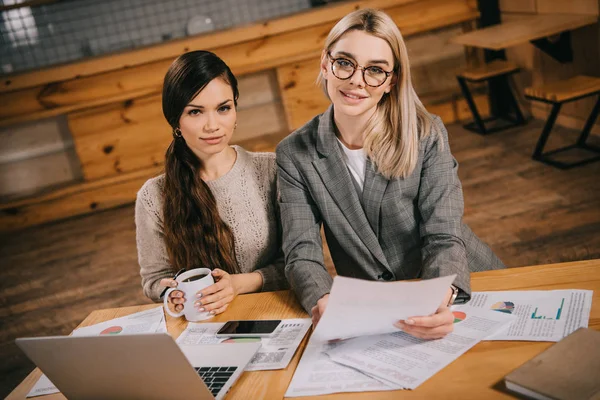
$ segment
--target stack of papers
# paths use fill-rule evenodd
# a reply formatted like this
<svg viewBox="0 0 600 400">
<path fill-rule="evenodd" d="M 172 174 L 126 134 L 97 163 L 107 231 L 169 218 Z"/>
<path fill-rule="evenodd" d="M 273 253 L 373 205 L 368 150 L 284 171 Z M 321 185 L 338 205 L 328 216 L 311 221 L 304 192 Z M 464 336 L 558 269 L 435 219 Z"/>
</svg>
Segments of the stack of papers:
<svg viewBox="0 0 600 400">
<path fill-rule="evenodd" d="M 309 342 L 286 393 L 286 397 L 317 395 L 341 392 L 375 391 L 405 389 L 414 389 L 482 340 L 510 340 L 559 341 L 577 329 L 588 325 L 593 292 L 588 290 L 522 291 L 474 292 L 469 304 L 451 307 L 454 317 L 454 331 L 442 339 L 424 340 L 413 337 L 393 327 L 393 322 L 412 316 L 429 315 L 435 311 L 435 304 L 439 304 L 452 280 L 448 277 L 425 281 L 388 283 L 368 282 L 345 278 L 335 280 L 326 311 Z M 330 342 L 326 340 L 360 336 L 342 341 Z M 431 298 L 437 302 L 429 304 Z"/>
<path fill-rule="evenodd" d="M 432 340 L 419 339 L 400 331 L 388 334 L 365 336 L 331 344 L 326 344 L 311 340 L 301 360 L 285 397 L 292 397 L 351 391 L 414 389 L 475 345 L 484 338 L 503 329 L 513 321 L 513 316 L 488 310 L 474 310 L 468 314 L 460 311 L 454 312 L 455 320 L 454 331 L 442 339 Z M 328 372 L 325 379 L 321 374 L 322 369 Z"/>
<path fill-rule="evenodd" d="M 178 338 L 177 342 L 180 347 L 201 345 L 206 344 L 245 342 L 252 341 L 261 341 L 261 347 L 244 371 L 252 371 L 282 369 L 287 367 L 300 343 L 311 325 L 311 319 L 284 319 L 270 338 L 230 338 L 216 337 L 216 333 L 225 323 L 188 323 L 187 327 Z"/>
<path fill-rule="evenodd" d="M 77 329 L 73 331 L 72 336 L 79 336 L 119 335 L 146 333 L 167 333 L 167 329 L 162 305 L 155 308 L 114 319 L 90 326 Z M 50 394 L 60 392 L 43 373 L 40 378 L 30 391 L 26 397 L 31 397 Z"/>
</svg>

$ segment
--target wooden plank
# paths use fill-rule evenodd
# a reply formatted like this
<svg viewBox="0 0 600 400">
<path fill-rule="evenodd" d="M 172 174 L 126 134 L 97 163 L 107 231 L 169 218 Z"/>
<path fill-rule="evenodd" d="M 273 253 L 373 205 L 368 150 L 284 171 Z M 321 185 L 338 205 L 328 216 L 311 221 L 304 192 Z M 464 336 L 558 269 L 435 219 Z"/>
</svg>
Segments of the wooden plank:
<svg viewBox="0 0 600 400">
<path fill-rule="evenodd" d="M 8 105 L 0 109 L 0 126 L 50 116 L 130 99 L 160 92 L 164 75 L 173 59 L 167 59 L 150 63 L 133 68 L 124 69 L 14 92 L 0 94 L 0 103 Z M 226 61 L 234 73 L 238 75 L 251 73 L 302 60 L 318 57 L 322 49 L 322 41 L 335 23 L 331 22 L 281 34 L 213 49 L 216 53 Z M 464 0 L 427 0 L 396 7 L 386 10 L 399 26 L 405 36 L 459 23 L 476 17 L 477 13 L 471 10 Z"/>
<path fill-rule="evenodd" d="M 182 53 L 195 49 L 212 49 L 246 41 L 273 36 L 287 32 L 338 20 L 348 13 L 356 9 L 369 7 L 383 9 L 420 0 L 368 0 L 347 2 L 319 8 L 294 15 L 255 23 L 250 25 L 232 29 L 178 40 L 154 46 L 112 55 L 104 56 L 62 66 L 51 67 L 40 71 L 3 76 L 0 88 L 0 93 L 62 81 L 84 77 L 115 70 L 124 69 L 165 59 L 172 59 Z"/>
<path fill-rule="evenodd" d="M 596 23 L 597 17 L 593 15 L 559 14 L 539 14 L 517 21 L 509 22 L 471 32 L 452 38 L 450 42 L 461 44 L 467 46 L 472 46 L 495 50 L 500 50 L 536 39 L 542 38 Z"/>
<path fill-rule="evenodd" d="M 509 61 L 503 60 L 496 60 L 478 67 L 467 69 L 458 74 L 468 80 L 479 81 L 487 79 L 491 77 L 502 75 L 513 72 L 515 72 L 520 68 L 514 63 Z"/>
<path fill-rule="evenodd" d="M 600 78 L 580 75 L 572 78 L 549 83 L 543 86 L 529 87 L 525 89 L 526 96 L 537 99 L 556 102 L 560 102 L 595 93 L 600 91 Z"/>
<path fill-rule="evenodd" d="M 536 0 L 537 10 L 538 13 L 547 13 L 554 14 L 559 13 L 582 14 L 599 16 L 599 7 L 600 5 L 598 0 L 571 0 L 567 1 L 561 0 Z"/>
</svg>

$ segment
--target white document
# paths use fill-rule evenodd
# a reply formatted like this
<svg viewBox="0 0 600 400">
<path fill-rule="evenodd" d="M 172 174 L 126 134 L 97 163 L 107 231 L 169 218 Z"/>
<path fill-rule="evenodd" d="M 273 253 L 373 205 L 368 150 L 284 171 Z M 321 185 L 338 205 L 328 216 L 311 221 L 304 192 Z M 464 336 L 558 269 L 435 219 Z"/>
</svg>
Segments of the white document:
<svg viewBox="0 0 600 400">
<path fill-rule="evenodd" d="M 294 375 L 284 397 L 294 397 L 318 395 L 345 392 L 382 391 L 402 389 L 396 385 L 384 383 L 352 368 L 333 362 L 325 352 L 338 346 L 342 342 L 328 343 L 315 341 L 311 338 L 295 371 Z"/>
<path fill-rule="evenodd" d="M 465 310 L 485 309 L 516 316 L 515 321 L 502 331 L 485 340 L 515 340 L 538 341 L 550 341 L 557 342 L 579 328 L 588 326 L 593 294 L 592 290 L 548 290 L 546 291 L 505 291 L 473 292 L 471 301 L 467 304 L 462 306 L 453 306 L 453 310 Z"/>
<path fill-rule="evenodd" d="M 433 279 L 410 282 L 403 281 L 393 282 L 377 282 L 336 276 L 329 296 L 327 307 L 313 334 L 315 340 L 322 341 L 393 332 L 399 330 L 393 324 L 399 320 L 411 317 L 430 315 L 434 313 L 442 302 L 456 276 L 452 275 Z"/>
<path fill-rule="evenodd" d="M 389 334 L 361 337 L 348 340 L 335 348 L 327 351 L 333 361 L 357 369 L 370 375 L 407 389 L 414 389 L 468 350 L 484 338 L 502 329 L 514 319 L 512 316 L 487 310 L 476 309 L 467 313 L 462 311 L 454 311 L 455 319 L 454 331 L 442 339 L 432 340 L 425 340 L 416 338 L 404 332 L 398 332 Z"/>
<path fill-rule="evenodd" d="M 206 344 L 246 342 L 250 340 L 261 341 L 261 347 L 244 371 L 273 370 L 286 368 L 303 338 L 311 325 L 311 319 L 284 319 L 270 338 L 224 338 L 215 336 L 217 332 L 225 323 L 188 323 L 187 327 L 178 338 L 177 342 L 180 347 Z"/>
<path fill-rule="evenodd" d="M 166 323 L 162 305 L 149 310 L 143 311 L 90 326 L 77 329 L 73 331 L 72 336 L 79 336 L 118 335 L 132 334 L 139 333 L 157 333 L 162 332 L 167 333 Z M 31 397 L 56 393 L 60 392 L 43 373 L 40 378 L 32 388 L 26 397 Z"/>
</svg>

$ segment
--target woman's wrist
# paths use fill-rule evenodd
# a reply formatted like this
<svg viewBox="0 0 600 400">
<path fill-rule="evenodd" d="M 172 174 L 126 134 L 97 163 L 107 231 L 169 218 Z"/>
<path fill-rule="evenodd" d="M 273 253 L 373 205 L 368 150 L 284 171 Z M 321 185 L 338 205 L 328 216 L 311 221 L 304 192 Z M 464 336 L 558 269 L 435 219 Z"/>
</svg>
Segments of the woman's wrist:
<svg viewBox="0 0 600 400">
<path fill-rule="evenodd" d="M 263 282 L 262 274 L 255 271 L 250 273 L 235 274 L 231 275 L 232 281 L 232 285 L 234 286 L 234 290 L 237 294 L 241 294 L 258 292 L 261 290 Z"/>
</svg>

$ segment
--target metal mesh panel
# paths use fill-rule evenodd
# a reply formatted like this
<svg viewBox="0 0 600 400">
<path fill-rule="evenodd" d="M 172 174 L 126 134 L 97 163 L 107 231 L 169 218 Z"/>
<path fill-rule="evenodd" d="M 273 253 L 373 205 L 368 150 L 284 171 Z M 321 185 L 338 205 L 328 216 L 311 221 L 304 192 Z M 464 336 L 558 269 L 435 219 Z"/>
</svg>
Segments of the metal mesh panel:
<svg viewBox="0 0 600 400">
<path fill-rule="evenodd" d="M 128 50 L 215 30 L 220 30 L 297 12 L 311 7 L 311 0 L 93 0 L 62 0 L 46 4 L 26 6 L 2 11 L 0 22 L 0 72 L 6 74 L 25 71 L 119 51 Z M 24 0 L 0 0 L 3 7 L 24 3 Z"/>
</svg>

